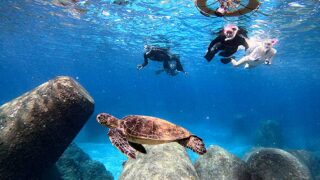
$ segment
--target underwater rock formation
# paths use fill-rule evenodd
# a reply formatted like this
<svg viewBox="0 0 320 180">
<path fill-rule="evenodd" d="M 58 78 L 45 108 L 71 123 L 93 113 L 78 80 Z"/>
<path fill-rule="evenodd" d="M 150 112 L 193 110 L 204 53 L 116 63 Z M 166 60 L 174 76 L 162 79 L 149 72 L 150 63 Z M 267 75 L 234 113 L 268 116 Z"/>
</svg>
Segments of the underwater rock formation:
<svg viewBox="0 0 320 180">
<path fill-rule="evenodd" d="M 245 180 L 250 179 L 250 175 L 247 171 L 245 162 L 233 155 L 228 152 L 222 148 L 218 146 L 212 146 L 208 148 L 207 153 L 202 156 L 201 155 L 197 161 L 196 161 L 194 165 L 200 179 L 203 180 L 221 179 L 228 180 Z"/>
<path fill-rule="evenodd" d="M 281 128 L 278 122 L 270 120 L 265 121 L 261 122 L 260 127 L 257 132 L 255 140 L 255 144 L 256 146 L 267 147 L 275 147 L 279 148 L 283 146 L 283 138 Z"/>
<path fill-rule="evenodd" d="M 291 180 L 295 179 L 304 180 L 311 180 L 311 175 L 309 169 L 294 156 L 291 154 L 283 150 L 274 148 L 258 148 L 249 153 L 247 157 L 247 163 L 249 171 L 251 174 L 252 179 L 272 179 Z"/>
<path fill-rule="evenodd" d="M 197 180 L 199 179 L 190 159 L 187 154 L 184 147 L 175 142 L 157 145 L 144 145 L 147 152 L 147 154 L 138 153 L 136 159 L 129 159 L 124 165 L 120 180 L 131 180 L 135 179 L 144 180 L 175 180 L 179 179 L 192 180 Z"/>
<path fill-rule="evenodd" d="M 292 151 L 289 151 L 290 153 L 296 157 L 308 167 L 310 171 L 313 178 L 313 179 L 318 180 L 320 180 L 320 155 L 319 155 L 315 153 L 303 150 L 296 150 Z"/>
<path fill-rule="evenodd" d="M 92 160 L 86 153 L 75 144 L 72 143 L 62 155 L 56 163 L 54 167 L 41 178 L 46 180 L 69 179 L 74 179 L 81 180 L 79 179 L 88 180 L 112 180 L 114 179 L 111 172 L 107 171 L 103 164 L 97 161 Z"/>
<path fill-rule="evenodd" d="M 58 77 L 49 81 L 13 100 L 5 104 L 0 107 L 0 179 L 33 179 L 41 176 L 44 170 L 53 166 L 53 165 L 78 133 L 94 110 L 94 101 L 81 85 L 69 77 Z"/>
</svg>

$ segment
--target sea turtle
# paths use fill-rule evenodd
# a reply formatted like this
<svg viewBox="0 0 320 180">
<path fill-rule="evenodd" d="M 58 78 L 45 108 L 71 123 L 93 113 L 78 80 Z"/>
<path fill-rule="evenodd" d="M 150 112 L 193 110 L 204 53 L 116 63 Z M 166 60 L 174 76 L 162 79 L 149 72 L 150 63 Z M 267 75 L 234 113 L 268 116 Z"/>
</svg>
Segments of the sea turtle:
<svg viewBox="0 0 320 180">
<path fill-rule="evenodd" d="M 108 135 L 110 140 L 113 145 L 117 147 L 120 151 L 129 157 L 136 158 L 135 150 L 136 150 L 142 153 L 146 153 L 145 148 L 140 144 L 158 144 L 170 142 L 177 142 L 181 145 L 186 147 L 201 155 L 206 153 L 206 149 L 202 139 L 190 133 L 190 132 L 183 128 L 167 121 L 159 118 L 147 116 L 137 115 L 133 115 L 127 116 L 120 120 L 106 113 L 101 113 L 97 115 L 97 121 L 104 126 L 108 127 L 109 129 Z"/>
</svg>

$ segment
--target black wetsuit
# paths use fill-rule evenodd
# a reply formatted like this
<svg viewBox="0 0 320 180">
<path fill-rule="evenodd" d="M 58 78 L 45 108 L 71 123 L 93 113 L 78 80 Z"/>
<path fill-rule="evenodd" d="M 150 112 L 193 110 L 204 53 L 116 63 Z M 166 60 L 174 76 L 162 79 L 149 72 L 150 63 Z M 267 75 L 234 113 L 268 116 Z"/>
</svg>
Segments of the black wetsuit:
<svg viewBox="0 0 320 180">
<path fill-rule="evenodd" d="M 225 57 L 229 57 L 236 52 L 237 52 L 238 46 L 243 45 L 245 48 L 247 50 L 249 46 L 248 45 L 245 39 L 245 38 L 238 34 L 231 40 L 225 41 L 226 37 L 225 35 L 220 35 L 212 41 L 208 47 L 208 50 L 205 56 L 204 56 L 207 60 L 209 62 L 212 60 L 217 52 L 221 51 L 223 51 L 219 53 L 219 55 Z"/>
<path fill-rule="evenodd" d="M 148 63 L 148 61 L 149 59 L 154 61 L 163 62 L 163 67 L 165 71 L 169 74 L 170 74 L 175 70 L 184 72 L 184 70 L 181 63 L 179 58 L 174 55 L 169 53 L 168 50 L 160 48 L 152 48 L 152 49 L 144 53 L 144 63 L 140 65 L 143 67 L 145 67 Z M 175 61 L 176 63 L 176 65 L 174 69 L 173 70 L 170 66 L 170 61 Z M 171 73 L 169 73 L 170 71 Z"/>
</svg>

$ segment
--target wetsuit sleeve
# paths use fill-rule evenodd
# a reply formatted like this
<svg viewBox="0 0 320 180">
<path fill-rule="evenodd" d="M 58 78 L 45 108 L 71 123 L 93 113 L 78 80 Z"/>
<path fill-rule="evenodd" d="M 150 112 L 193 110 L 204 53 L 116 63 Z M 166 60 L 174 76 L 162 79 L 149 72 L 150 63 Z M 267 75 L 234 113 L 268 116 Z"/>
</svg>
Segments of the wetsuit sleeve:
<svg viewBox="0 0 320 180">
<path fill-rule="evenodd" d="M 216 43 L 221 42 L 221 37 L 219 36 L 217 37 L 213 40 L 211 42 L 209 46 L 208 47 L 208 51 L 210 51 L 210 50 Z"/>
<path fill-rule="evenodd" d="M 169 61 L 165 60 L 163 63 L 163 68 L 166 69 L 170 69 Z"/>
<path fill-rule="evenodd" d="M 144 61 L 142 65 L 140 66 L 145 67 L 147 64 L 148 66 L 148 57 L 147 53 L 144 53 Z"/>
<path fill-rule="evenodd" d="M 242 44 L 245 48 L 246 51 L 249 47 L 248 43 L 246 42 L 245 38 L 242 38 Z"/>
</svg>

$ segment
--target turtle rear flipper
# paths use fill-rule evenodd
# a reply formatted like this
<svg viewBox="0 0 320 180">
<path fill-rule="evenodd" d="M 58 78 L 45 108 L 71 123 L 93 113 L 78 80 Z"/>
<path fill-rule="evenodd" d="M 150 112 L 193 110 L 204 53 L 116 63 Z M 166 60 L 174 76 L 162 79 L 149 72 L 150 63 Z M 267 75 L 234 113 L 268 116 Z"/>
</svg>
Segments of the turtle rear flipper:
<svg viewBox="0 0 320 180">
<path fill-rule="evenodd" d="M 123 153 L 129 157 L 136 159 L 135 149 L 131 147 L 127 139 L 124 134 L 120 129 L 114 128 L 110 128 L 108 133 L 109 137 L 110 140 L 113 145 Z"/>
<path fill-rule="evenodd" d="M 146 154 L 147 153 L 144 147 L 140 144 L 134 143 L 129 141 L 130 146 L 134 148 L 136 150 L 142 153 Z"/>
<path fill-rule="evenodd" d="M 178 141 L 178 143 L 185 147 L 186 147 L 197 153 L 201 155 L 205 154 L 207 152 L 204 144 L 201 138 L 198 137 L 194 135 L 192 135 L 188 138 L 186 138 Z"/>
</svg>

